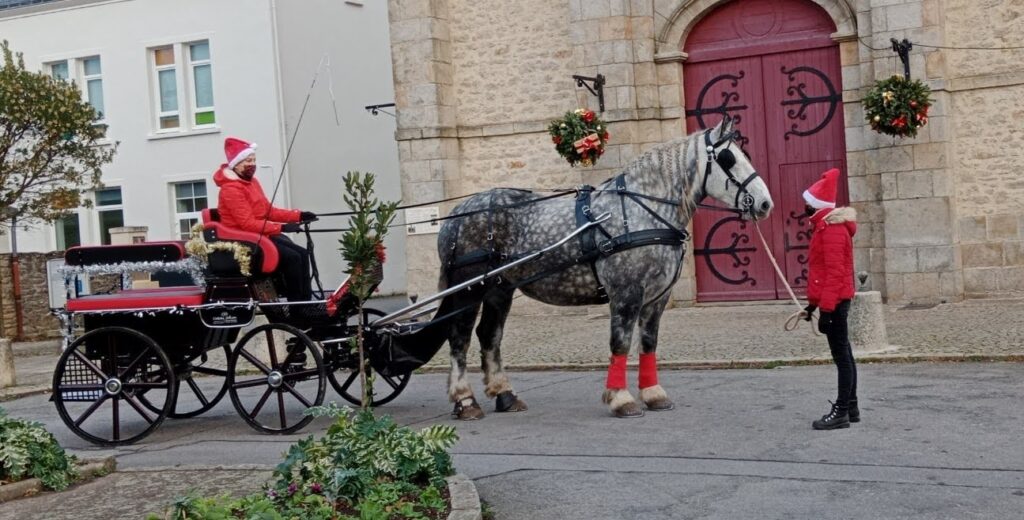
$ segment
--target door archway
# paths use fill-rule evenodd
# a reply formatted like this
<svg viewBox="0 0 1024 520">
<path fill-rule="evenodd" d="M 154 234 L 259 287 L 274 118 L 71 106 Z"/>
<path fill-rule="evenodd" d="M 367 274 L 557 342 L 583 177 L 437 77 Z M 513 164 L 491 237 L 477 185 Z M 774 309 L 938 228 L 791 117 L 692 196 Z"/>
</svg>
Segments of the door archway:
<svg viewBox="0 0 1024 520">
<path fill-rule="evenodd" d="M 735 0 L 718 7 L 696 24 L 686 39 L 682 49 L 688 56 L 683 73 L 687 132 L 713 127 L 726 113 L 738 120 L 739 141 L 770 188 L 776 206 L 770 218 L 759 223 L 789 283 L 799 291 L 806 286 L 807 245 L 809 237 L 801 192 L 824 171 L 835 166 L 843 172 L 839 192 L 840 204 L 847 200 L 845 133 L 843 120 L 841 68 L 838 44 L 831 37 L 837 28 L 827 12 L 811 0 Z M 698 301 L 770 300 L 788 297 L 785 288 L 779 283 L 751 222 L 744 222 L 728 213 L 698 212 L 694 220 L 694 252 Z"/>
</svg>

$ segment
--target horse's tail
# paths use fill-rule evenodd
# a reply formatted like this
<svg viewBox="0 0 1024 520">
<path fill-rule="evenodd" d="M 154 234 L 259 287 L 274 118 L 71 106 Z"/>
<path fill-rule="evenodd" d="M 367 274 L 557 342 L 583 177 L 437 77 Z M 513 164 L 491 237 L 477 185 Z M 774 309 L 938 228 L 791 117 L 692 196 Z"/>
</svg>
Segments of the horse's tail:
<svg viewBox="0 0 1024 520">
<path fill-rule="evenodd" d="M 449 285 L 449 266 L 453 265 L 456 252 L 456 242 L 458 238 L 462 220 L 463 219 L 457 218 L 456 219 L 448 220 L 443 223 L 438 236 L 438 251 L 440 263 L 440 268 L 438 286 L 439 291 L 446 289 Z"/>
</svg>

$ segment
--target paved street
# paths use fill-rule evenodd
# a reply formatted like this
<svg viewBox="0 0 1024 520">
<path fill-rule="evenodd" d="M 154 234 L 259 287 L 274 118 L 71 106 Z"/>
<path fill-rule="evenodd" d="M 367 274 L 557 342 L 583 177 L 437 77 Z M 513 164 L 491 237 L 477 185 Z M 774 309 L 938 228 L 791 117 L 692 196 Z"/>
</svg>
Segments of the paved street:
<svg viewBox="0 0 1024 520">
<path fill-rule="evenodd" d="M 482 422 L 455 423 L 462 439 L 454 450 L 457 469 L 470 476 L 501 519 L 576 518 L 739 518 L 755 512 L 764 518 L 1018 518 L 1024 515 L 1024 450 L 1019 449 L 1024 393 L 1020 363 L 862 364 L 860 371 L 863 422 L 843 431 L 814 432 L 808 423 L 827 410 L 835 375 L 829 366 L 789 367 L 766 370 L 664 370 L 661 381 L 678 404 L 677 410 L 632 420 L 612 419 L 598 400 L 605 375 L 600 372 L 537 371 L 513 374 L 513 381 L 531 409 L 523 414 L 489 414 Z M 287 445 L 302 436 L 268 437 L 247 428 L 226 400 L 202 418 L 167 422 L 139 445 L 113 450 L 94 448 L 70 435 L 44 396 L 33 396 L 4 404 L 12 414 L 45 422 L 64 444 L 81 456 L 117 455 L 121 473 L 62 495 L 46 495 L 0 506 L 0 518 L 137 518 L 142 511 L 155 511 L 190 487 L 237 492 L 254 486 L 266 473 L 238 469 L 272 468 Z M 449 421 L 443 374 L 417 374 L 401 397 L 380 409 L 413 427 Z M 327 423 L 318 420 L 305 433 L 321 431 Z M 73 505 L 90 503 L 88 512 Z"/>
</svg>

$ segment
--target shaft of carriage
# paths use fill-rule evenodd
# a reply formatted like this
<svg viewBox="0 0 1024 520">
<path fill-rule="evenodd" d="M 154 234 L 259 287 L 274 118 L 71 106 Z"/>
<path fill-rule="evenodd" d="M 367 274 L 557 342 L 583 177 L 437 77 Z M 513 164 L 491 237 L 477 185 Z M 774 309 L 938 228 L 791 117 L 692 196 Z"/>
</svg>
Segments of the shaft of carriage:
<svg viewBox="0 0 1024 520">
<path fill-rule="evenodd" d="M 433 302 L 472 286 L 486 281 L 512 268 L 537 259 L 549 252 L 562 246 L 591 227 L 601 224 L 610 218 L 610 213 L 604 213 L 592 221 L 586 223 L 556 242 L 519 259 L 499 267 L 444 290 L 438 293 L 387 315 L 374 321 L 369 324 L 371 329 L 377 329 L 393 323 L 407 315 L 411 312 L 422 308 Z"/>
</svg>

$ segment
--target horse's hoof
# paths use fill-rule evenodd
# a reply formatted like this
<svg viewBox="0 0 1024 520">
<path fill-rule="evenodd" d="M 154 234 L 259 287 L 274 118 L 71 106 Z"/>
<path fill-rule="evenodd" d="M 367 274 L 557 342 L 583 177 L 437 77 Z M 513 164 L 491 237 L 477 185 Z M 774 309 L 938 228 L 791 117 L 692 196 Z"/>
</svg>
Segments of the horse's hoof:
<svg viewBox="0 0 1024 520">
<path fill-rule="evenodd" d="M 641 389 L 641 399 L 645 404 L 648 410 L 655 411 L 666 411 L 674 409 L 674 404 L 660 385 L 653 386 Z"/>
<path fill-rule="evenodd" d="M 606 389 L 602 397 L 603 402 L 609 405 L 611 412 L 615 417 L 624 418 L 629 418 L 642 417 L 644 414 L 644 410 L 635 400 L 628 390 L 622 389 Z"/>
<path fill-rule="evenodd" d="M 657 412 L 674 410 L 675 406 L 674 403 L 666 397 L 666 398 L 645 403 L 648 410 Z"/>
<path fill-rule="evenodd" d="M 644 410 L 636 401 L 631 403 L 628 403 L 619 408 L 613 410 L 614 416 L 618 418 L 638 418 L 644 416 Z"/>
<path fill-rule="evenodd" d="M 455 403 L 452 415 L 459 420 L 468 421 L 482 419 L 485 415 L 484 411 L 473 397 L 469 397 Z M 468 405 L 463 403 L 468 401 Z"/>
<path fill-rule="evenodd" d="M 496 397 L 496 412 L 515 412 L 526 411 L 527 407 L 526 403 L 519 399 L 518 399 L 516 395 L 510 391 L 500 393 Z"/>
</svg>

